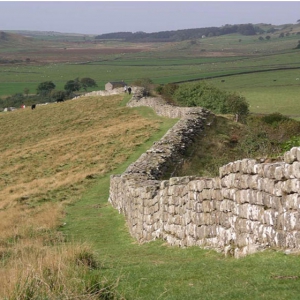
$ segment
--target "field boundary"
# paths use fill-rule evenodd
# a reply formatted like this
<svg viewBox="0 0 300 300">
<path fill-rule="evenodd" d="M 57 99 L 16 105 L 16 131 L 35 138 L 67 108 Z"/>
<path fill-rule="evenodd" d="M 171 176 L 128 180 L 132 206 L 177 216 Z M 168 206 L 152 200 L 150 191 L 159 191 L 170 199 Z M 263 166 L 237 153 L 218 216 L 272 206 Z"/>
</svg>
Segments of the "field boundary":
<svg viewBox="0 0 300 300">
<path fill-rule="evenodd" d="M 206 77 L 202 78 L 186 80 L 184 81 L 179 81 L 173 82 L 171 83 L 177 84 L 191 82 L 199 81 L 204 80 L 217 78 L 228 77 L 238 75 L 250 74 L 268 72 L 277 71 L 296 70 L 300 69 L 300 67 L 290 67 L 288 68 L 276 68 L 263 70 L 251 71 L 247 71 L 239 72 L 232 74 L 228 74 L 213 76 Z"/>
</svg>

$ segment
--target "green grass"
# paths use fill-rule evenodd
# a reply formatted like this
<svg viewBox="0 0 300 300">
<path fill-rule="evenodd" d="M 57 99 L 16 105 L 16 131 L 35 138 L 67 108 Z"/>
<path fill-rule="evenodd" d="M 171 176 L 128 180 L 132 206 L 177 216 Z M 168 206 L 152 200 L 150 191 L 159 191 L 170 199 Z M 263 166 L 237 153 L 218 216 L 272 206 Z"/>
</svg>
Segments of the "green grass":
<svg viewBox="0 0 300 300">
<path fill-rule="evenodd" d="M 267 114 L 277 112 L 290 116 L 296 119 L 300 118 L 300 108 L 299 95 L 300 77 L 299 70 L 286 70 L 282 71 L 275 71 L 241 75 L 235 76 L 231 76 L 215 79 L 208 80 L 208 82 L 223 90 L 230 91 L 235 91 L 237 92 L 246 98 L 250 105 L 250 111 L 254 113 L 260 113 Z M 225 83 L 221 81 L 225 79 Z"/>
</svg>

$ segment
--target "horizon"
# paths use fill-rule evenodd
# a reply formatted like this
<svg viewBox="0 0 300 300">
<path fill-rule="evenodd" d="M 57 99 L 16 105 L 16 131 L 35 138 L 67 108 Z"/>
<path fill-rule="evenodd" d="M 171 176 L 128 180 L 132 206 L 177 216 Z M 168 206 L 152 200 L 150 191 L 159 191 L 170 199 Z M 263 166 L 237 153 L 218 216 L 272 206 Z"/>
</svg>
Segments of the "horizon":
<svg viewBox="0 0 300 300">
<path fill-rule="evenodd" d="M 144 1 L 48 1 L 0 1 L 0 9 L 2 13 L 0 21 L 0 31 L 40 31 L 75 34 L 98 35 L 119 32 L 133 32 L 142 31 L 148 33 L 211 27 L 221 27 L 227 24 L 271 24 L 275 26 L 287 24 L 296 24 L 299 18 L 300 2 L 296 1 Z"/>
<path fill-rule="evenodd" d="M 297 23 L 274 24 L 273 24 L 261 22 L 257 23 L 246 23 L 234 24 L 236 23 L 231 24 L 227 24 L 220 26 L 196 27 L 198 28 L 183 28 L 175 30 L 166 30 L 151 32 L 144 32 L 144 33 L 148 34 L 160 32 L 171 31 L 178 31 L 185 30 L 198 29 L 214 27 L 219 28 L 223 27 L 227 25 L 234 25 L 251 24 L 255 26 L 260 25 L 281 26 L 293 25 L 297 25 Z M 19 29 L 9 30 L 11 29 L 5 30 L 0 30 L 1 31 L 13 33 L 15 32 L 17 33 L 24 32 L 28 32 L 51 33 L 62 34 L 85 35 L 92 35 L 90 36 L 97 35 L 103 35 L 101 34 L 97 34 L 72 32 L 53 31 L 43 30 L 33 30 Z M 112 34 L 122 32 L 131 32 L 129 33 L 143 32 L 143 31 L 116 31 L 112 32 L 108 32 L 103 34 Z"/>
</svg>

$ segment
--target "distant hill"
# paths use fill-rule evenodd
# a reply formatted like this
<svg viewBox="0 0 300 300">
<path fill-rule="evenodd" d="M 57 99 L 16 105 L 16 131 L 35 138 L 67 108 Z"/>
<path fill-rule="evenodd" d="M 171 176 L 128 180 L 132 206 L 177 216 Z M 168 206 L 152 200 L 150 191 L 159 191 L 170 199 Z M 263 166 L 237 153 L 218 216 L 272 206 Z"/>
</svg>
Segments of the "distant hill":
<svg viewBox="0 0 300 300">
<path fill-rule="evenodd" d="M 67 36 L 84 36 L 87 34 L 73 33 L 64 33 L 52 31 L 39 31 L 21 30 L 6 30 L 3 32 L 17 34 L 24 36 L 31 37 L 57 36 L 57 37 L 62 36 L 66 37 Z"/>
<path fill-rule="evenodd" d="M 4 31 L 0 31 L 0 45 L 6 44 L 8 43 L 12 44 L 13 43 L 24 43 L 31 42 L 32 40 L 32 38 L 26 37 L 22 35 L 13 33 L 11 33 Z"/>
<path fill-rule="evenodd" d="M 0 43 L 9 39 L 9 34 L 15 34 L 19 36 L 31 38 L 39 40 L 75 41 L 116 40 L 128 42 L 174 42 L 197 39 L 205 37 L 210 37 L 231 34 L 235 33 L 248 36 L 260 34 L 265 34 L 277 32 L 285 32 L 285 33 L 294 31 L 297 34 L 300 30 L 300 24 L 291 24 L 275 25 L 263 23 L 255 24 L 248 23 L 248 24 L 225 25 L 220 27 L 210 27 L 186 29 L 167 31 L 163 31 L 148 33 L 142 31 L 132 32 L 115 32 L 97 35 L 93 34 L 66 33 L 51 31 L 41 31 L 19 30 L 6 30 L 0 31 L 1 34 L 0 39 Z"/>
<path fill-rule="evenodd" d="M 224 35 L 228 34 L 237 33 L 244 35 L 254 35 L 265 32 L 261 27 L 251 24 L 240 24 L 238 25 L 227 25 L 220 27 L 211 27 L 191 29 L 187 29 L 172 31 L 165 31 L 150 33 L 146 33 L 141 31 L 133 33 L 131 32 L 121 32 L 104 34 L 95 36 L 95 39 L 120 39 L 129 42 L 171 42 L 202 38 L 203 37 L 208 37 Z"/>
</svg>

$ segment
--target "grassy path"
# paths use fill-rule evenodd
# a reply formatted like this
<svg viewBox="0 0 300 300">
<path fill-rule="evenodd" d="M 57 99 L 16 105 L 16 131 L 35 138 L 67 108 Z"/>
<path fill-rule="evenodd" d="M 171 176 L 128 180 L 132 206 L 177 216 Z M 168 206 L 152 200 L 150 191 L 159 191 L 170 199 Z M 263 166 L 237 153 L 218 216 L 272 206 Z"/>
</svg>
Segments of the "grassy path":
<svg viewBox="0 0 300 300">
<path fill-rule="evenodd" d="M 94 272 L 101 272 L 106 278 L 120 278 L 118 290 L 126 299 L 179 299 L 273 299 L 299 299 L 300 291 L 300 260 L 298 256 L 289 256 L 271 251 L 254 255 L 241 259 L 225 258 L 213 251 L 208 251 L 195 247 L 184 249 L 166 246 L 162 240 L 140 245 L 128 234 L 124 217 L 108 203 L 109 189 L 109 173 L 98 180 L 92 188 L 84 194 L 81 200 L 67 208 L 66 225 L 63 229 L 64 233 L 78 241 L 86 242 L 94 248 L 102 265 L 102 269 Z M 122 173 L 129 164 L 137 159 L 146 149 L 150 148 L 153 141 L 159 139 L 175 120 L 165 120 L 161 129 L 155 136 L 135 152 L 125 164 L 118 167 L 112 174 Z M 147 109 L 139 108 L 141 113 L 154 117 Z"/>
</svg>

